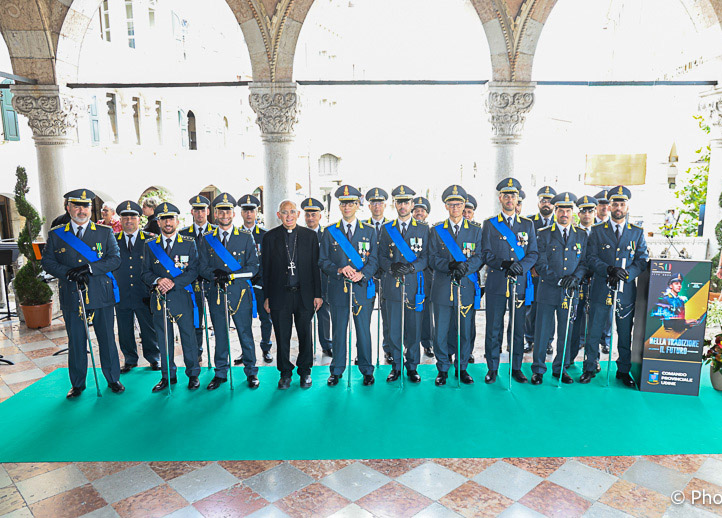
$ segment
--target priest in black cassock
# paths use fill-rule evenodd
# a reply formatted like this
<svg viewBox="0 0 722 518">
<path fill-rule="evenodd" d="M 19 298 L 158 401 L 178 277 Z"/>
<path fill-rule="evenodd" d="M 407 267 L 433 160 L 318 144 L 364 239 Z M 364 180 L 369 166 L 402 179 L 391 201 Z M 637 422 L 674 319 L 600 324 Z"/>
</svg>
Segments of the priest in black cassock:
<svg viewBox="0 0 722 518">
<path fill-rule="evenodd" d="M 296 224 L 299 214 L 299 210 L 293 201 L 288 200 L 281 202 L 277 215 L 282 224 L 264 234 L 262 245 L 263 282 L 265 298 L 264 309 L 271 314 L 277 345 L 277 365 L 280 372 L 279 389 L 286 389 L 290 387 L 294 365 L 290 359 L 290 346 L 292 327 L 294 321 L 299 343 L 299 352 L 297 360 L 297 372 L 301 379 L 300 386 L 305 389 L 311 386 L 311 367 L 313 362 L 312 321 L 313 313 L 322 306 L 320 272 L 318 267 L 319 253 L 319 244 L 316 232 Z"/>
</svg>

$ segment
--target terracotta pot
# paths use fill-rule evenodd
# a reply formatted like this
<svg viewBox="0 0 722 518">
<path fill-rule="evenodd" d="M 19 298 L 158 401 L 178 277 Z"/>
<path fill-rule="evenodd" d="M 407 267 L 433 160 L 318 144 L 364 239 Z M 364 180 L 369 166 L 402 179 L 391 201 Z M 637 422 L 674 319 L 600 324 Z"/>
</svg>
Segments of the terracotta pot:
<svg viewBox="0 0 722 518">
<path fill-rule="evenodd" d="M 36 329 L 49 326 L 52 320 L 52 302 L 40 305 L 28 305 L 30 306 L 20 305 L 25 319 L 26 326 L 32 329 Z"/>
<path fill-rule="evenodd" d="M 710 378 L 713 386 L 716 390 L 721 391 L 722 391 L 722 369 L 715 372 L 710 368 Z"/>
<path fill-rule="evenodd" d="M 717 293 L 709 292 L 708 296 L 708 300 L 711 301 L 716 301 L 720 300 L 722 293 Z"/>
</svg>

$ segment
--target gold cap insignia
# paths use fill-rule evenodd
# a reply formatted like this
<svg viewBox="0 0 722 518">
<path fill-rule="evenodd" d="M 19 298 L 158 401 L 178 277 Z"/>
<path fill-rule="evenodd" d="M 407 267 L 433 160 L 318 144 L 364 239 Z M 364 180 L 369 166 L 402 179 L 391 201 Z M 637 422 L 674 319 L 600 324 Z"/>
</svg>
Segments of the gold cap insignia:
<svg viewBox="0 0 722 518">
<path fill-rule="evenodd" d="M 621 185 L 618 190 L 618 194 L 621 194 L 619 195 L 623 194 L 623 188 Z"/>
<path fill-rule="evenodd" d="M 250 196 L 247 196 L 247 204 L 251 204 Z"/>
<path fill-rule="evenodd" d="M 588 203 L 588 199 L 586 195 L 584 197 L 584 203 Z"/>
<path fill-rule="evenodd" d="M 201 201 L 200 202 L 200 198 L 198 195 L 196 198 L 196 203 L 200 203 Z"/>
<path fill-rule="evenodd" d="M 403 185 L 401 186 L 400 187 L 400 194 L 405 194 Z"/>
<path fill-rule="evenodd" d="M 345 186 L 344 189 L 343 195 L 346 196 L 350 195 L 349 194 L 349 191 L 348 186 Z"/>
<path fill-rule="evenodd" d="M 513 180 L 511 177 L 508 181 L 508 187 L 513 187 Z"/>
<path fill-rule="evenodd" d="M 545 191 L 546 194 L 549 194 L 549 188 L 550 190 L 549 186 L 546 186 Z"/>
<path fill-rule="evenodd" d="M 128 200 L 127 205 L 127 210 L 131 210 L 130 200 L 129 202 Z"/>
<path fill-rule="evenodd" d="M 81 199 L 85 200 L 86 198 L 86 191 L 84 190 L 81 195 Z"/>
<path fill-rule="evenodd" d="M 567 192 L 565 195 L 565 202 L 569 202 L 569 195 Z"/>
<path fill-rule="evenodd" d="M 455 195 L 459 194 L 458 193 L 458 189 L 456 185 L 454 185 L 452 190 L 452 194 Z"/>
<path fill-rule="evenodd" d="M 375 188 L 374 197 L 379 197 L 378 188 Z"/>
<path fill-rule="evenodd" d="M 224 193 L 223 198 L 223 202 L 228 202 L 228 197 L 226 193 Z"/>
<path fill-rule="evenodd" d="M 162 210 L 166 213 L 168 212 L 168 208 L 167 204 L 164 204 L 164 209 Z"/>
</svg>

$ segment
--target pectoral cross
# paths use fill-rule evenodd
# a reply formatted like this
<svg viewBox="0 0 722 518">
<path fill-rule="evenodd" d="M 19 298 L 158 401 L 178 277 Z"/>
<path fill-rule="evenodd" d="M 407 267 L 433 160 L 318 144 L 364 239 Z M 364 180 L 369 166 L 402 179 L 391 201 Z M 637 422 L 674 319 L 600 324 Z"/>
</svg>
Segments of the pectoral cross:
<svg viewBox="0 0 722 518">
<path fill-rule="evenodd" d="M 290 271 L 290 275 L 293 276 L 295 276 L 295 272 L 296 266 L 294 261 L 291 261 L 288 267 L 287 267 Z"/>
</svg>

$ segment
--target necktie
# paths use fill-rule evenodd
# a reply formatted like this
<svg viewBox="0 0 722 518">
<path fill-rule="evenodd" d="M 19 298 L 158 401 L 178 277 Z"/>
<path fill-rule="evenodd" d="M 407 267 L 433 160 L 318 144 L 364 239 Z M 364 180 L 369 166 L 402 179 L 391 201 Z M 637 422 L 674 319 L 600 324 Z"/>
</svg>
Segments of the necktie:
<svg viewBox="0 0 722 518">
<path fill-rule="evenodd" d="M 456 223 L 454 226 L 454 236 L 455 238 L 458 237 L 459 227 L 458 223 L 457 225 Z"/>
<path fill-rule="evenodd" d="M 222 245 L 223 243 L 224 248 L 227 248 L 228 238 L 228 233 L 229 232 L 225 231 L 223 233 Z"/>
<path fill-rule="evenodd" d="M 197 227 L 196 238 L 196 239 L 200 239 L 201 238 L 203 234 L 203 230 L 201 227 Z"/>
<path fill-rule="evenodd" d="M 507 220 L 507 224 L 510 229 L 513 228 L 513 219 L 512 217 L 508 217 Z"/>
<path fill-rule="evenodd" d="M 352 237 L 351 224 L 347 224 L 347 230 L 346 235 L 349 241 L 351 241 Z"/>
<path fill-rule="evenodd" d="M 402 237 L 404 237 L 407 229 L 406 225 L 408 224 L 404 223 L 406 222 L 402 223 L 402 229 L 401 233 Z"/>
<path fill-rule="evenodd" d="M 132 253 L 132 245 L 133 247 L 132 240 L 132 236 L 128 236 L 127 244 L 127 248 L 129 253 Z"/>
<path fill-rule="evenodd" d="M 170 238 L 166 238 L 166 246 L 165 250 L 166 254 L 170 256 L 171 255 L 172 245 L 172 239 Z"/>
<path fill-rule="evenodd" d="M 567 243 L 567 230 L 565 227 L 563 230 L 563 239 L 565 246 Z"/>
<path fill-rule="evenodd" d="M 376 235 L 378 239 L 378 235 L 380 232 L 380 222 L 376 222 L 375 224 L 376 230 Z"/>
<path fill-rule="evenodd" d="M 83 231 L 83 227 L 81 226 L 79 226 L 76 232 L 76 237 L 79 237 L 77 238 L 82 239 Z"/>
<path fill-rule="evenodd" d="M 621 227 L 620 225 L 616 225 L 616 232 L 615 232 L 617 239 L 617 241 L 619 241 L 621 237 L 622 232 L 621 231 Z"/>
</svg>

